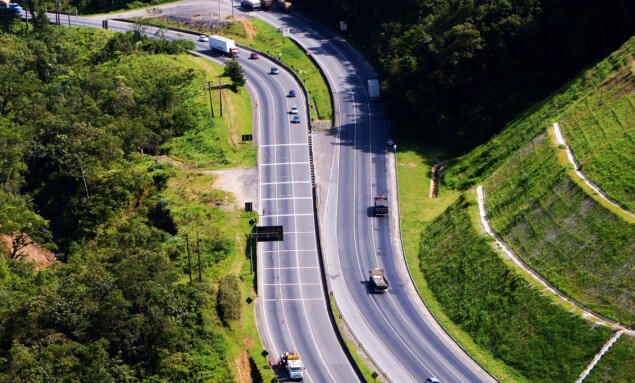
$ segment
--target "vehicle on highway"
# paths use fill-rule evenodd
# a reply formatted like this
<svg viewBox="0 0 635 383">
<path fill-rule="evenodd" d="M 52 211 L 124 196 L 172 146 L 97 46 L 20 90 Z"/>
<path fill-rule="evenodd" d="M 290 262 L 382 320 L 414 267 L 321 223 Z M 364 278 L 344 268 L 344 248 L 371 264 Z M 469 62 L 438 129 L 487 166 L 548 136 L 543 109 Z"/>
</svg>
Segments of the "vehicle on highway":
<svg viewBox="0 0 635 383">
<path fill-rule="evenodd" d="M 441 383 L 438 379 L 434 377 L 431 377 L 426 379 L 425 383 Z"/>
<path fill-rule="evenodd" d="M 234 40 L 217 35 L 213 35 L 208 38 L 209 43 L 209 47 L 214 50 L 221 52 L 227 56 L 231 56 L 235 57 L 239 55 L 239 51 L 235 44 Z"/>
<path fill-rule="evenodd" d="M 209 40 L 208 36 L 204 35 L 200 35 L 198 39 L 199 42 L 208 42 Z"/>
<path fill-rule="evenodd" d="M 389 146 L 393 146 L 394 144 L 394 140 L 392 139 L 387 139 L 386 145 L 387 144 Z"/>
<path fill-rule="evenodd" d="M 383 216 L 388 215 L 389 210 L 387 197 L 382 195 L 379 195 L 374 197 L 374 208 L 373 210 L 374 216 Z"/>
<path fill-rule="evenodd" d="M 290 90 L 288 94 L 288 97 L 292 97 L 290 98 L 296 97 L 296 91 L 294 90 Z"/>
<path fill-rule="evenodd" d="M 300 123 L 301 121 L 300 116 L 296 115 L 294 115 L 291 121 L 291 123 Z"/>
<path fill-rule="evenodd" d="M 255 60 L 255 59 L 259 59 L 259 57 L 260 57 L 258 53 L 252 52 L 250 55 L 250 59 Z"/>
<path fill-rule="evenodd" d="M 371 292 L 378 293 L 382 294 L 388 290 L 389 284 L 385 276 L 384 269 L 378 268 L 373 269 L 369 270 L 369 285 Z"/>
<path fill-rule="evenodd" d="M 249 10 L 256 10 L 261 8 L 261 1 L 259 0 L 242 0 L 241 2 L 241 6 L 246 9 Z"/>
<path fill-rule="evenodd" d="M 298 107 L 296 106 L 292 106 L 290 112 L 290 114 L 298 114 L 299 112 Z"/>
<path fill-rule="evenodd" d="M 275 75 L 279 74 L 279 69 L 276 67 L 271 67 L 270 73 L 273 75 Z"/>
<path fill-rule="evenodd" d="M 372 101 L 376 101 L 380 99 L 380 85 L 378 80 L 376 79 L 372 79 L 368 80 L 368 92 L 369 100 Z"/>
<path fill-rule="evenodd" d="M 287 375 L 289 380 L 302 380 L 304 368 L 302 364 L 301 360 L 298 354 L 293 352 L 286 352 L 280 356 L 278 362 L 278 366 L 284 370 Z"/>
</svg>

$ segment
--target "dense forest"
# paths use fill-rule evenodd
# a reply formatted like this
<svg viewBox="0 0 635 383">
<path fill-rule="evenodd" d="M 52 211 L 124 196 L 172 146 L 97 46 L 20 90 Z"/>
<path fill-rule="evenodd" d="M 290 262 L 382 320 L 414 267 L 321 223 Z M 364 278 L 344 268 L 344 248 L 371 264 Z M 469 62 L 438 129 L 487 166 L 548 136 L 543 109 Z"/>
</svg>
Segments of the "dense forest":
<svg viewBox="0 0 635 383">
<path fill-rule="evenodd" d="M 558 89 L 582 69 L 591 65 L 620 46 L 635 33 L 635 2 L 622 0 L 552 0 L 548 1 L 528 0 L 465 1 L 461 0 L 411 0 L 391 1 L 369 0 L 295 0 L 293 6 L 309 11 L 336 29 L 341 19 L 347 22 L 348 31 L 344 32 L 373 62 L 379 71 L 389 117 L 398 122 L 399 134 L 427 144 L 433 142 L 461 152 L 484 142 L 503 128 L 504 124 L 528 107 Z"/>
<path fill-rule="evenodd" d="M 188 283 L 182 266 L 186 246 L 169 212 L 169 200 L 161 195 L 174 171 L 168 165 L 156 162 L 153 156 L 163 144 L 191 129 L 212 124 L 205 101 L 205 71 L 182 64 L 178 54 L 194 47 L 190 42 L 145 37 L 138 31 L 118 34 L 106 31 L 50 27 L 44 18 L 27 33 L 21 25 L 12 33 L 0 34 L 0 209 L 0 237 L 12 239 L 0 247 L 0 382 L 43 382 L 66 381 L 105 382 L 234 381 L 226 359 L 227 340 L 209 323 L 216 309 L 225 322 L 236 316 L 223 301 L 214 309 L 215 296 L 208 285 Z M 62 261 L 36 271 L 32 262 L 23 262 L 20 250 L 33 241 L 54 251 Z M 216 262 L 234 250 L 235 243 L 219 234 L 201 239 L 200 248 Z M 234 298 L 230 307 L 238 307 Z"/>
</svg>

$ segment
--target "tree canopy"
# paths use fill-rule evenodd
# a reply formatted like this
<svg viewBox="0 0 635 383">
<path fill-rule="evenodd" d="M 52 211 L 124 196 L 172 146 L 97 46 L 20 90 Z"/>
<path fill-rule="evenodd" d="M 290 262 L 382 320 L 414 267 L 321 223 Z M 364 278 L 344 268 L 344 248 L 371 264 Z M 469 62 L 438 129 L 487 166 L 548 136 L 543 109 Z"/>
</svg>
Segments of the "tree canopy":
<svg viewBox="0 0 635 383">
<path fill-rule="evenodd" d="M 533 0 L 462 1 L 456 0 L 411 0 L 390 2 L 375 0 L 298 0 L 293 6 L 306 9 L 335 27 L 341 19 L 348 23 L 348 35 L 374 62 L 379 71 L 386 102 L 386 113 L 396 121 L 400 134 L 428 144 L 434 142 L 448 146 L 457 151 L 463 151 L 483 142 L 502 129 L 504 124 L 533 103 L 555 91 L 582 69 L 616 49 L 635 33 L 635 3 L 618 0 L 581 2 L 572 0 L 539 1 Z"/>
</svg>

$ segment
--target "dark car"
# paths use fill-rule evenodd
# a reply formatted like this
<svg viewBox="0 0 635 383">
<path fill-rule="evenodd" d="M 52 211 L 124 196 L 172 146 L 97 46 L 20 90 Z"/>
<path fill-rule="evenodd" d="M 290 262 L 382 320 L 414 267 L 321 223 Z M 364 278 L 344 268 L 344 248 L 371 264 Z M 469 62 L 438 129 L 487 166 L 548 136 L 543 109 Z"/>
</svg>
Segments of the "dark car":
<svg viewBox="0 0 635 383">
<path fill-rule="evenodd" d="M 290 90 L 288 94 L 288 97 L 296 97 L 296 91 L 294 90 Z"/>
<path fill-rule="evenodd" d="M 273 75 L 275 75 L 279 74 L 279 69 L 276 67 L 271 67 L 271 72 L 269 72 Z"/>
<path fill-rule="evenodd" d="M 252 52 L 250 55 L 250 59 L 259 59 L 259 57 L 258 53 Z"/>
</svg>

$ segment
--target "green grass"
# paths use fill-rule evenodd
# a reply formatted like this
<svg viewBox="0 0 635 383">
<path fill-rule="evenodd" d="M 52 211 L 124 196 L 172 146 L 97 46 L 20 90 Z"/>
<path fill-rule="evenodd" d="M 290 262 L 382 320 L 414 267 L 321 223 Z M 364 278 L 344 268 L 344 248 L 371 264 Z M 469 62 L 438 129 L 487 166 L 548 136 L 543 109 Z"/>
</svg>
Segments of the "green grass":
<svg viewBox="0 0 635 383">
<path fill-rule="evenodd" d="M 222 168 L 246 166 L 255 166 L 256 162 L 257 148 L 250 142 L 241 142 L 241 134 L 252 134 L 252 111 L 250 98 L 248 93 L 244 87 L 235 92 L 225 87 L 220 93 L 217 88 L 212 91 L 212 102 L 214 110 L 214 118 L 212 118 L 209 103 L 209 95 L 206 91 L 200 92 L 198 101 L 202 123 L 195 128 L 188 131 L 181 137 L 176 137 L 162 148 L 166 152 L 173 158 L 199 168 Z M 197 86 L 201 89 L 207 90 L 207 81 L 212 81 L 213 86 L 217 86 L 217 77 L 222 74 L 224 68 L 201 58 L 182 54 L 179 59 L 192 68 L 197 68 Z M 223 103 L 223 114 L 221 118 L 219 97 L 222 93 Z"/>
<path fill-rule="evenodd" d="M 370 382 L 374 380 L 372 376 L 373 372 L 381 373 L 368 366 L 373 363 L 370 360 L 366 361 L 368 357 L 361 354 L 364 352 L 360 350 L 361 345 L 354 345 L 355 340 L 352 336 L 348 337 L 343 334 L 344 343 L 356 364 L 359 368 L 366 381 Z M 334 299 L 329 296 L 330 306 L 336 321 L 336 323 L 341 333 L 348 331 L 345 327 L 346 325 L 340 317 L 340 314 Z"/>
<path fill-rule="evenodd" d="M 633 96 L 633 69 L 632 57 L 635 50 L 635 37 L 620 49 L 593 67 L 582 73 L 541 104 L 527 111 L 508 124 L 499 135 L 465 155 L 455 160 L 444 176 L 444 182 L 457 189 L 465 189 L 484 180 L 518 150 L 544 132 L 553 122 L 560 122 L 585 172 L 615 200 L 632 208 L 635 204 L 635 160 L 633 154 L 635 135 Z"/>
<path fill-rule="evenodd" d="M 256 18 L 244 19 L 244 24 L 240 22 L 233 22 L 223 27 L 211 29 L 196 24 L 189 26 L 170 19 L 162 18 L 154 18 L 150 20 L 144 17 L 143 22 L 164 27 L 180 28 L 195 33 L 218 34 L 233 39 L 238 43 L 247 46 L 276 58 L 280 58 L 283 63 L 294 71 L 300 78 L 309 95 L 310 114 L 312 120 L 333 120 L 333 110 L 327 84 L 318 68 L 310 59 L 304 50 L 287 37 L 284 37 L 278 29 Z M 250 30 L 256 33 L 249 33 L 246 24 Z"/>
<path fill-rule="evenodd" d="M 611 65 L 610 75 L 598 86 L 592 89 L 582 97 L 563 110 L 560 125 L 584 173 L 611 197 L 619 203 L 631 210 L 635 210 L 635 119 L 635 68 L 632 62 L 632 57 L 635 52 L 635 40 L 610 57 L 603 65 Z M 631 57 L 630 62 L 626 57 Z"/>
<path fill-rule="evenodd" d="M 418 292 L 435 317 L 450 335 L 482 366 L 501 381 L 513 381 L 520 383 L 525 381 L 517 372 L 510 369 L 487 352 L 475 344 L 471 337 L 452 321 L 444 312 L 443 306 L 438 302 L 428 284 L 420 267 L 419 254 L 419 243 L 422 232 L 427 225 L 444 212 L 446 208 L 456 201 L 460 197 L 461 193 L 448 188 L 441 187 L 439 191 L 439 197 L 435 199 L 428 198 L 431 167 L 443 153 L 433 148 L 413 147 L 401 144 L 397 155 L 402 238 L 407 264 Z"/>
<path fill-rule="evenodd" d="M 512 381 L 552 382 L 557 381 L 574 381 L 610 336 L 610 329 L 601 326 L 595 327 L 581 318 L 573 316 L 532 287 L 514 271 L 509 269 L 493 249 L 490 240 L 479 233 L 475 226 L 476 205 L 462 197 L 442 215 L 427 227 L 422 237 L 420 255 L 421 267 L 430 288 L 446 314 L 457 326 L 470 335 L 476 344 L 520 374 L 524 378 L 518 378 L 511 371 Z"/>
<path fill-rule="evenodd" d="M 222 334 L 227 352 L 226 360 L 229 370 L 237 374 L 249 375 L 268 382 L 275 376 L 260 354 L 263 350 L 255 323 L 253 306 L 246 302 L 247 297 L 256 298 L 254 279 L 250 272 L 248 258 L 246 254 L 246 239 L 251 227 L 247 221 L 258 218 L 255 212 L 246 213 L 237 208 L 232 208 L 228 205 L 234 201 L 226 192 L 213 188 L 214 176 L 196 171 L 171 168 L 173 175 L 169 180 L 167 188 L 163 191 L 162 196 L 179 230 L 179 234 L 176 240 L 180 250 L 177 262 L 183 272 L 182 283 L 190 281 L 187 272 L 187 256 L 185 250 L 185 233 L 189 233 L 194 279 L 198 277 L 198 264 L 195 244 L 197 232 L 201 241 L 201 248 L 204 283 L 213 296 L 217 290 L 217 283 L 223 276 L 231 274 L 239 276 L 242 282 L 242 300 L 236 303 L 242 306 L 240 319 L 231 323 L 230 327 L 223 326 L 216 312 L 215 302 L 211 302 L 208 311 L 204 313 L 207 325 L 215 332 Z M 223 204 L 220 208 L 217 203 Z"/>
<path fill-rule="evenodd" d="M 606 382 L 621 383 L 631 383 L 635 382 L 635 340 L 633 337 L 623 334 L 611 347 L 583 382 L 588 383 L 602 383 Z"/>
<path fill-rule="evenodd" d="M 635 296 L 632 289 L 635 277 L 630 271 L 635 265 L 632 255 L 635 248 L 635 225 L 627 223 L 597 203 L 567 176 L 567 169 L 559 164 L 557 150 L 545 139 L 514 156 L 491 176 L 485 184 L 488 211 L 493 227 L 523 260 L 545 277 L 561 291 L 590 308 L 608 317 L 629 325 L 635 322 Z"/>
</svg>

